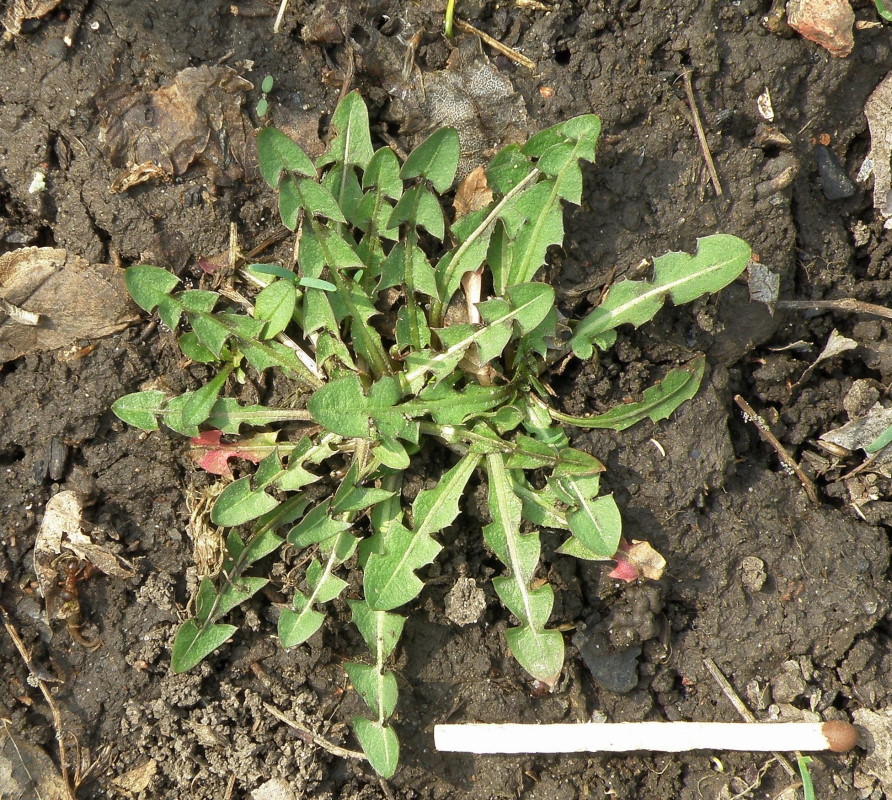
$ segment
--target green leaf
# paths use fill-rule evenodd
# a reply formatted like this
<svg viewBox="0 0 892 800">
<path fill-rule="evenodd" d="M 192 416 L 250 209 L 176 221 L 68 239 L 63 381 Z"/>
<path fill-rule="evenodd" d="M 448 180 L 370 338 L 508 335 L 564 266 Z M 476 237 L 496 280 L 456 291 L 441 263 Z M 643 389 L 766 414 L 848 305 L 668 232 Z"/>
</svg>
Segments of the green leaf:
<svg viewBox="0 0 892 800">
<path fill-rule="evenodd" d="M 512 654 L 521 666 L 532 676 L 549 685 L 556 683 L 563 667 L 564 659 L 564 643 L 562 634 L 556 630 L 536 630 L 530 627 L 521 626 L 507 629 L 505 635 Z"/>
<path fill-rule="evenodd" d="M 332 163 L 353 164 L 365 169 L 373 156 L 373 151 L 370 134 L 367 108 L 359 92 L 355 90 L 348 94 L 341 100 L 332 116 L 331 125 L 336 133 L 323 155 L 317 160 L 317 166 L 322 167 Z"/>
<path fill-rule="evenodd" d="M 514 144 L 501 149 L 492 159 L 486 169 L 487 183 L 492 190 L 500 194 L 506 194 L 525 179 L 533 171 L 533 166 L 529 158 L 523 153 L 518 145 Z"/>
<path fill-rule="evenodd" d="M 155 390 L 150 390 L 128 394 L 121 397 L 112 404 L 112 412 L 126 423 L 132 426 L 148 431 L 157 430 L 159 426 L 157 420 L 166 402 L 166 396 L 163 391 Z"/>
<path fill-rule="evenodd" d="M 285 134 L 274 128 L 268 127 L 261 130 L 257 137 L 258 161 L 259 169 L 263 178 L 270 187 L 276 190 L 279 186 L 279 180 L 283 173 L 291 172 L 307 177 L 316 177 L 316 169 L 312 162 L 303 150 Z"/>
<path fill-rule="evenodd" d="M 892 440 L 892 426 L 890 426 L 872 441 L 863 448 L 868 455 L 872 455 L 887 446 Z M 142 427 L 141 425 L 137 425 L 137 427 Z"/>
<path fill-rule="evenodd" d="M 287 535 L 287 541 L 295 547 L 300 548 L 327 541 L 350 527 L 350 523 L 344 520 L 336 520 L 331 518 L 330 513 L 331 500 L 326 500 L 313 508 Z"/>
<path fill-rule="evenodd" d="M 178 346 L 185 356 L 193 361 L 200 363 L 212 363 L 217 361 L 217 357 L 207 348 L 201 343 L 194 331 L 189 331 L 181 336 L 178 341 Z"/>
<path fill-rule="evenodd" d="M 468 481 L 480 460 L 480 455 L 468 453 L 442 477 L 435 488 L 420 491 L 413 504 L 413 525 L 416 535 L 425 536 L 442 530 L 452 523 L 459 513 L 459 503 Z"/>
<path fill-rule="evenodd" d="M 199 626 L 195 619 L 190 619 L 181 625 L 176 634 L 172 648 L 171 657 L 171 666 L 174 673 L 181 673 L 189 670 L 198 664 L 208 655 L 230 639 L 237 629 L 234 625 L 217 624 L 206 626 Z"/>
<path fill-rule="evenodd" d="M 246 477 L 235 481 L 227 486 L 216 500 L 211 513 L 211 520 L 214 524 L 229 527 L 237 526 L 256 518 L 270 511 L 278 505 L 279 501 L 262 491 L 256 491 L 251 488 L 251 477 Z"/>
<path fill-rule="evenodd" d="M 363 175 L 362 185 L 365 190 L 374 187 L 383 195 L 398 201 L 403 191 L 403 184 L 400 178 L 400 167 L 397 157 L 389 147 L 383 147 L 375 152 Z"/>
<path fill-rule="evenodd" d="M 220 322 L 217 316 L 206 314 L 197 314 L 190 317 L 190 323 L 200 343 L 212 353 L 218 360 L 221 356 L 222 348 L 231 334 L 229 329 Z"/>
<path fill-rule="evenodd" d="M 211 312 L 219 299 L 219 294 L 215 292 L 203 290 L 186 290 L 178 294 L 178 299 L 183 308 L 188 312 Z"/>
<path fill-rule="evenodd" d="M 486 458 L 489 487 L 489 507 L 493 522 L 484 527 L 484 539 L 496 555 L 510 569 L 511 577 L 494 579 L 494 586 L 502 601 L 522 623 L 520 627 L 506 631 L 509 647 L 521 666 L 536 678 L 551 685 L 555 683 L 563 665 L 563 638 L 559 632 L 545 629 L 553 600 L 553 592 L 547 584 L 534 590 L 529 587 L 539 560 L 540 547 L 537 534 L 520 534 L 522 503 L 515 493 L 501 453 L 488 453 Z"/>
<path fill-rule="evenodd" d="M 392 653 L 402 633 L 405 621 L 405 617 L 380 610 L 373 609 L 366 601 L 351 600 L 347 602 L 351 609 L 353 621 L 356 625 L 373 656 L 381 663 Z"/>
<path fill-rule="evenodd" d="M 553 416 L 560 421 L 580 427 L 606 429 L 621 431 L 648 417 L 654 422 L 668 418 L 682 403 L 694 397 L 699 389 L 705 371 L 705 356 L 698 356 L 686 365 L 671 371 L 659 382 L 645 390 L 641 401 L 617 406 L 605 413 L 591 418 L 580 418 L 556 412 Z"/>
<path fill-rule="evenodd" d="M 169 294 L 179 282 L 178 278 L 166 270 L 157 267 L 146 265 L 137 265 L 126 268 L 124 276 L 126 286 L 131 296 L 138 306 L 147 312 L 150 312 L 163 301 L 169 298 Z"/>
<path fill-rule="evenodd" d="M 338 561 L 334 548 L 324 568 L 315 558 L 305 572 L 308 596 L 296 591 L 293 602 L 294 610 L 284 609 L 280 615 L 278 625 L 278 634 L 283 647 L 291 647 L 304 642 L 320 628 L 324 620 L 324 615 L 312 608 L 313 604 L 324 604 L 338 597 L 347 584 L 341 579 L 333 575 L 331 571 Z"/>
<path fill-rule="evenodd" d="M 263 94 L 267 94 L 271 92 L 273 88 L 274 84 L 274 78 L 270 75 L 266 75 L 263 79 L 261 86 L 261 90 Z"/>
<path fill-rule="evenodd" d="M 575 537 L 571 536 L 559 547 L 557 548 L 557 552 L 563 555 L 567 555 L 580 560 L 599 561 L 612 560 L 611 556 L 604 557 L 586 547 L 580 540 Z"/>
<path fill-rule="evenodd" d="M 182 418 L 185 425 L 198 425 L 205 421 L 209 416 L 226 381 L 233 369 L 233 365 L 228 365 L 219 372 L 214 378 L 201 388 L 193 392 L 183 408 Z"/>
<path fill-rule="evenodd" d="M 354 731 L 370 764 L 381 777 L 385 779 L 391 778 L 396 770 L 399 758 L 399 741 L 393 729 L 378 722 L 355 716 L 352 721 Z"/>
<path fill-rule="evenodd" d="M 394 712 L 398 695 L 398 689 L 396 679 L 393 673 L 388 671 L 382 673 L 374 666 L 353 662 L 348 662 L 343 665 L 351 682 L 358 693 L 373 712 L 378 713 L 380 707 L 385 719 Z"/>
<path fill-rule="evenodd" d="M 618 548 L 622 532 L 622 522 L 620 512 L 612 495 L 599 496 L 593 499 L 586 499 L 578 493 L 578 510 L 568 514 L 567 519 L 571 532 L 584 546 L 598 557 L 606 559 L 613 555 Z"/>
<path fill-rule="evenodd" d="M 243 603 L 263 588 L 269 582 L 267 578 L 241 576 L 225 584 L 220 593 L 214 617 L 218 618 Z"/>
<path fill-rule="evenodd" d="M 253 275 L 270 275 L 292 281 L 296 281 L 297 277 L 294 271 L 275 264 L 263 264 L 255 263 L 245 267 L 246 271 Z"/>
<path fill-rule="evenodd" d="M 716 293 L 736 279 L 746 267 L 750 259 L 751 251 L 748 245 L 737 237 L 721 234 L 698 239 L 695 256 L 680 252 L 672 252 L 654 260 L 654 281 L 625 280 L 611 287 L 601 304 L 579 324 L 570 343 L 579 358 L 590 358 L 593 351 L 592 344 L 606 333 L 623 324 L 631 324 L 636 327 L 653 318 L 669 296 L 676 305 L 692 301 L 706 293 Z"/>
<path fill-rule="evenodd" d="M 308 213 L 328 218 L 336 222 L 346 223 L 346 219 L 337 201 L 330 191 L 324 186 L 311 179 L 303 179 L 297 185 L 297 191 L 300 197 L 300 204 Z"/>
<path fill-rule="evenodd" d="M 397 435 L 405 425 L 398 410 L 393 407 L 401 398 L 398 381 L 391 378 L 384 378 L 374 383 L 367 398 L 363 393 L 359 375 L 353 374 L 331 382 L 315 392 L 308 401 L 307 407 L 315 421 L 331 432 L 347 437 L 371 438 L 373 419 L 380 432 L 391 435 Z"/>
<path fill-rule="evenodd" d="M 263 330 L 262 338 L 269 339 L 274 337 L 286 329 L 292 318 L 297 299 L 296 289 L 294 283 L 288 280 L 277 280 L 262 290 L 255 299 L 255 317 L 261 320 L 266 320 L 266 325 Z"/>
<path fill-rule="evenodd" d="M 445 192 L 453 182 L 458 164 L 460 149 L 458 133 L 452 128 L 441 128 L 433 133 L 421 144 L 410 153 L 400 172 L 400 177 L 404 180 L 419 177 L 429 180 L 439 194 Z"/>
<path fill-rule="evenodd" d="M 399 607 L 417 596 L 424 584 L 415 574 L 416 570 L 432 562 L 443 547 L 427 534 L 409 531 L 397 525 L 383 540 L 383 553 L 370 553 L 363 574 L 364 594 L 370 607 L 380 611 L 387 611 Z"/>
</svg>

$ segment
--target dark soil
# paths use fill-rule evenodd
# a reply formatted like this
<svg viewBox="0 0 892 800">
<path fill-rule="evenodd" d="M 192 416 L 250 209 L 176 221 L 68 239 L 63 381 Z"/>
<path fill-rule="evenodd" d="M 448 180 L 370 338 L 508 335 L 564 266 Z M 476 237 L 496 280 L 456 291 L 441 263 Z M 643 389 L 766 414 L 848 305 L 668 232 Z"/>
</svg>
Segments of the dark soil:
<svg viewBox="0 0 892 800">
<path fill-rule="evenodd" d="M 244 798 L 272 779 L 284 779 L 295 797 L 509 798 L 686 798 L 773 797 L 795 781 L 767 756 L 722 754 L 476 758 L 435 753 L 431 729 L 436 722 L 631 720 L 737 720 L 736 713 L 703 664 L 712 657 L 759 718 L 849 718 L 856 709 L 889 706 L 889 502 L 886 478 L 842 480 L 858 457 L 815 476 L 821 503 L 815 506 L 735 408 L 733 394 L 745 396 L 796 458 L 819 450 L 817 436 L 848 421 L 843 401 L 856 378 L 892 383 L 889 323 L 847 313 L 768 313 L 739 282 L 717 297 L 662 312 L 653 324 L 621 334 L 615 351 L 552 376 L 562 407 L 570 413 L 595 412 L 642 391 L 669 366 L 705 351 L 711 368 L 700 394 L 667 422 L 641 424 L 621 434 L 576 432 L 574 443 L 606 461 L 605 485 L 620 501 L 627 538 L 649 540 L 669 561 L 656 598 L 606 578 L 607 568 L 552 556 L 548 574 L 558 591 L 553 624 L 586 624 L 618 645 L 615 630 L 657 626 L 640 648 L 632 689 L 616 694 L 594 679 L 572 646 L 558 691 L 540 698 L 507 654 L 502 633 L 508 621 L 490 589 L 483 622 L 459 628 L 444 615 L 445 596 L 459 574 L 487 583 L 492 564 L 474 532 L 481 523 L 474 498 L 413 610 L 396 660 L 402 695 L 395 720 L 403 743 L 403 766 L 386 788 L 362 762 L 343 760 L 309 744 L 265 709 L 267 703 L 331 740 L 355 747 L 346 724 L 360 703 L 345 687 L 340 663 L 360 650 L 342 605 L 331 625 L 290 653 L 277 648 L 272 607 L 263 598 L 232 615 L 241 630 L 232 642 L 187 675 L 170 674 L 169 643 L 189 601 L 191 550 L 185 492 L 193 474 L 180 439 L 162 432 L 147 435 L 120 424 L 108 409 L 113 400 L 159 377 L 173 387 L 194 386 L 204 373 L 182 369 L 171 332 L 133 327 L 71 357 L 48 353 L 25 356 L 0 368 L 0 575 L 3 607 L 37 663 L 62 681 L 51 685 L 64 724 L 92 768 L 78 792 L 80 798 L 126 796 L 113 782 L 152 759 L 158 769 L 140 798 Z M 858 30 L 853 55 L 843 60 L 800 38 L 779 38 L 762 25 L 768 1 L 642 3 L 566 0 L 524 7 L 460 1 L 459 14 L 536 61 L 536 74 L 488 53 L 522 98 L 528 133 L 580 113 L 599 113 L 605 128 L 597 166 L 587 170 L 584 206 L 567 212 L 567 238 L 548 269 L 566 314 L 585 313 L 606 283 L 635 271 L 642 259 L 673 249 L 693 250 L 698 235 L 736 233 L 781 280 L 782 298 L 852 297 L 884 305 L 891 294 L 888 239 L 864 186 L 848 199 L 828 201 L 818 179 L 813 141 L 824 133 L 849 176 L 854 176 L 869 146 L 862 106 L 892 65 L 888 28 Z M 200 159 L 177 179 L 110 193 L 121 172 L 103 138 L 110 92 L 167 85 L 183 68 L 223 63 L 256 86 L 243 103 L 250 120 L 264 74 L 276 76 L 271 103 L 311 150 L 346 81 L 361 90 L 381 130 L 408 149 L 422 127 L 395 97 L 407 38 L 424 27 L 415 63 L 424 74 L 444 69 L 450 48 L 439 33 L 441 3 L 350 2 L 347 9 L 293 0 L 279 36 L 272 33 L 274 8 L 264 0 L 209 2 L 71 0 L 0 49 L 0 246 L 54 245 L 97 263 L 154 263 L 197 279 L 197 259 L 226 251 L 232 222 L 246 250 L 275 230 L 274 198 L 259 182 L 249 160 L 223 165 Z M 90 494 L 89 520 L 138 565 L 138 577 L 129 581 L 98 575 L 81 583 L 82 635 L 103 640 L 91 653 L 61 625 L 47 626 L 34 582 L 33 547 L 46 501 L 63 487 Z M 12 736 L 57 755 L 51 715 L 5 632 L 0 635 L 0 714 Z M 886 796 L 855 754 L 815 759 L 811 771 L 821 797 L 857 798 Z M 715 195 L 694 133 L 681 74 L 689 70 L 724 194 Z M 756 98 L 767 87 L 788 146 L 759 145 Z M 823 363 L 796 385 L 835 327 L 860 348 Z M 758 186 L 793 163 L 797 174 L 790 186 L 766 197 Z M 69 447 L 62 471 L 47 475 L 47 457 L 54 436 Z M 85 12 L 70 49 L 60 39 L 81 10 Z M 38 168 L 46 171 L 46 193 L 27 191 Z M 863 2 L 856 15 L 874 20 L 872 4 Z"/>
</svg>

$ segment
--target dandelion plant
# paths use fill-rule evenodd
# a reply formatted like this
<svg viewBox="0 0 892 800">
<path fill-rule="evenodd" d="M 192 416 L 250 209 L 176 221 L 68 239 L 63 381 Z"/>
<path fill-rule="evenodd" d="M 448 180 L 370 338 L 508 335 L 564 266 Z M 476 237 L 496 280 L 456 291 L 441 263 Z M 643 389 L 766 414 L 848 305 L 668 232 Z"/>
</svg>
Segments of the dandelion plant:
<svg viewBox="0 0 892 800">
<path fill-rule="evenodd" d="M 547 385 L 547 364 L 563 354 L 587 358 L 612 344 L 620 325 L 638 326 L 653 318 L 667 298 L 679 304 L 722 289 L 743 271 L 751 253 L 744 241 L 722 234 L 699 240 L 696 254 L 671 253 L 654 260 L 652 280 L 624 280 L 611 287 L 594 311 L 561 335 L 553 287 L 537 280 L 550 247 L 563 240 L 562 202 L 582 203 L 582 161 L 594 162 L 601 121 L 594 115 L 579 116 L 498 151 L 484 170 L 488 191 L 482 208 L 453 219 L 443 203 L 455 181 L 460 151 L 458 134 L 450 127 L 436 131 L 402 162 L 388 146 L 374 150 L 365 104 L 356 92 L 342 100 L 332 118 L 334 134 L 326 151 L 314 161 L 294 142 L 272 126 L 257 135 L 260 173 L 276 194 L 281 219 L 299 238 L 297 265 L 251 264 L 244 273 L 259 290 L 247 311 L 215 291 L 179 288 L 178 278 L 152 265 L 132 266 L 125 276 L 134 301 L 179 334 L 183 354 L 216 370 L 204 387 L 172 397 L 157 389 L 126 395 L 113 405 L 118 417 L 147 431 L 163 425 L 191 439 L 195 461 L 221 475 L 230 474 L 230 463 L 254 462 L 218 494 L 210 521 L 227 529 L 225 558 L 217 575 L 202 578 L 194 600 L 194 616 L 180 627 L 171 649 L 174 672 L 189 670 L 237 633 L 226 616 L 270 582 L 260 563 L 285 545 L 302 553 L 300 581 L 278 618 L 278 637 L 287 649 L 304 642 L 322 627 L 330 604 L 344 597 L 369 654 L 345 665 L 350 681 L 371 712 L 352 721 L 355 734 L 375 771 L 386 777 L 396 770 L 400 745 L 391 719 L 398 702 L 398 681 L 388 665 L 404 626 L 403 612 L 424 588 L 424 570 L 443 549 L 437 535 L 455 521 L 471 478 L 486 481 L 490 522 L 481 529 L 484 542 L 504 566 L 493 587 L 514 621 L 506 632 L 507 647 L 526 672 L 548 685 L 557 682 L 564 660 L 564 635 L 549 624 L 555 594 L 539 573 L 541 528 L 566 531 L 562 552 L 581 559 L 610 560 L 621 543 L 621 517 L 613 496 L 600 491 L 601 464 L 593 455 L 570 446 L 565 425 L 623 429 L 647 417 L 658 422 L 696 393 L 705 367 L 702 355 L 672 370 L 639 400 L 595 417 L 577 418 L 554 409 Z M 278 381 L 291 381 L 298 399 L 292 408 L 242 404 L 227 394 L 249 370 L 274 372 Z M 436 484 L 407 504 L 402 497 L 404 476 L 419 452 L 439 447 L 448 461 Z M 362 586 L 347 584 L 347 562 L 362 569 Z"/>
</svg>

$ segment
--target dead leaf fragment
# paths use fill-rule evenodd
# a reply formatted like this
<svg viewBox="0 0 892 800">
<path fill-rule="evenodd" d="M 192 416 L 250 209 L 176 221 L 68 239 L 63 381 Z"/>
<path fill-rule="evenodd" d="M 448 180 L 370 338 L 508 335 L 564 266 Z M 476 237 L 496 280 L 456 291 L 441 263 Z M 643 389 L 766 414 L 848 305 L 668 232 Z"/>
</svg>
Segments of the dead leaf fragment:
<svg viewBox="0 0 892 800">
<path fill-rule="evenodd" d="M 886 408 L 877 402 L 865 416 L 855 419 L 840 427 L 822 434 L 820 440 L 842 447 L 850 451 L 866 448 L 892 425 L 892 408 Z M 887 476 L 892 476 L 892 443 L 873 454 L 871 458 L 871 470 Z"/>
<path fill-rule="evenodd" d="M 62 249 L 29 247 L 13 251 L 0 256 L 0 298 L 24 311 L 42 317 L 38 325 L 23 325 L 9 316 L 0 321 L 0 364 L 28 354 L 61 348 L 82 340 L 102 338 L 123 329 L 139 319 L 138 311 L 129 298 L 120 269 L 107 265 L 92 265 Z"/>
<path fill-rule="evenodd" d="M 136 797 L 147 789 L 151 783 L 157 771 L 157 761 L 154 759 L 150 759 L 143 764 L 132 769 L 112 780 L 112 784 L 115 788 L 129 797 Z"/>
<path fill-rule="evenodd" d="M 72 491 L 61 491 L 48 501 L 44 511 L 44 517 L 36 538 L 34 548 L 34 567 L 40 591 L 45 600 L 47 618 L 53 620 L 56 614 L 60 582 L 59 557 L 63 555 L 63 549 L 67 549 L 73 557 L 85 560 L 94 565 L 103 573 L 121 578 L 129 578 L 135 575 L 134 569 L 127 561 L 94 542 L 83 530 L 83 498 L 79 493 Z"/>
<path fill-rule="evenodd" d="M 50 757 L 41 749 L 18 736 L 14 736 L 5 723 L 0 734 L 0 798 L 39 798 L 43 800 L 68 800 L 71 796 Z"/>
<path fill-rule="evenodd" d="M 12 0 L 3 17 L 2 23 L 8 34 L 15 35 L 20 34 L 23 23 L 31 19 L 38 19 L 48 14 L 60 5 L 61 0 Z"/>
<path fill-rule="evenodd" d="M 480 165 L 473 170 L 458 184 L 453 203 L 457 220 L 464 216 L 487 206 L 493 199 L 493 194 L 488 184 L 484 167 Z"/>
<path fill-rule="evenodd" d="M 892 208 L 890 192 L 892 188 L 892 72 L 876 88 L 866 102 L 864 109 L 871 135 L 871 149 L 865 163 L 871 163 L 874 175 L 874 207 L 884 218 L 892 216 Z"/>
<path fill-rule="evenodd" d="M 127 169 L 112 185 L 119 191 L 159 176 L 175 177 L 183 174 L 198 160 L 215 173 L 215 181 L 242 177 L 251 163 L 248 144 L 252 128 L 241 109 L 245 93 L 253 89 L 253 85 L 226 66 L 202 66 L 181 70 L 171 83 L 152 92 L 128 86 L 113 86 L 96 98 L 103 123 L 100 137 L 113 164 Z"/>
<path fill-rule="evenodd" d="M 461 179 L 485 161 L 501 147 L 511 143 L 525 141 L 528 137 L 528 118 L 524 102 L 509 79 L 496 68 L 483 52 L 477 37 L 462 37 L 450 58 L 446 69 L 427 73 L 416 72 L 406 81 L 394 74 L 395 88 L 391 90 L 392 99 L 390 117 L 401 122 L 401 132 L 408 134 L 418 143 L 435 130 L 445 126 L 452 126 L 458 131 L 461 143 L 461 152 L 457 177 Z M 377 37 L 376 46 L 381 49 L 383 37 Z M 397 63 L 402 63 L 403 52 L 397 54 Z"/>
<path fill-rule="evenodd" d="M 824 348 L 812 364 L 805 370 L 800 378 L 797 382 L 797 385 L 801 385 L 812 373 L 820 363 L 836 356 L 844 352 L 858 348 L 858 342 L 842 335 L 834 329 L 829 336 Z"/>
<path fill-rule="evenodd" d="M 751 301 L 764 303 L 768 308 L 769 313 L 773 315 L 779 295 L 780 281 L 780 276 L 759 262 L 751 261 L 747 269 L 747 281 Z"/>
</svg>

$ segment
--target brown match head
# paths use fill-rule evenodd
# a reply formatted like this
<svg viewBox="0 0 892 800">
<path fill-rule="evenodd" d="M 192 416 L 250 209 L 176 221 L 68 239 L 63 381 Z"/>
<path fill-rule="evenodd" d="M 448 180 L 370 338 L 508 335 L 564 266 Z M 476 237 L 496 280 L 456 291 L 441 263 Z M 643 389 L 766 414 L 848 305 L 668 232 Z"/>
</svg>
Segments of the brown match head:
<svg viewBox="0 0 892 800">
<path fill-rule="evenodd" d="M 829 749 L 834 752 L 844 753 L 849 751 L 855 747 L 857 743 L 858 735 L 856 727 L 848 722 L 833 720 L 824 723 L 821 728 L 822 732 L 828 743 Z"/>
</svg>

